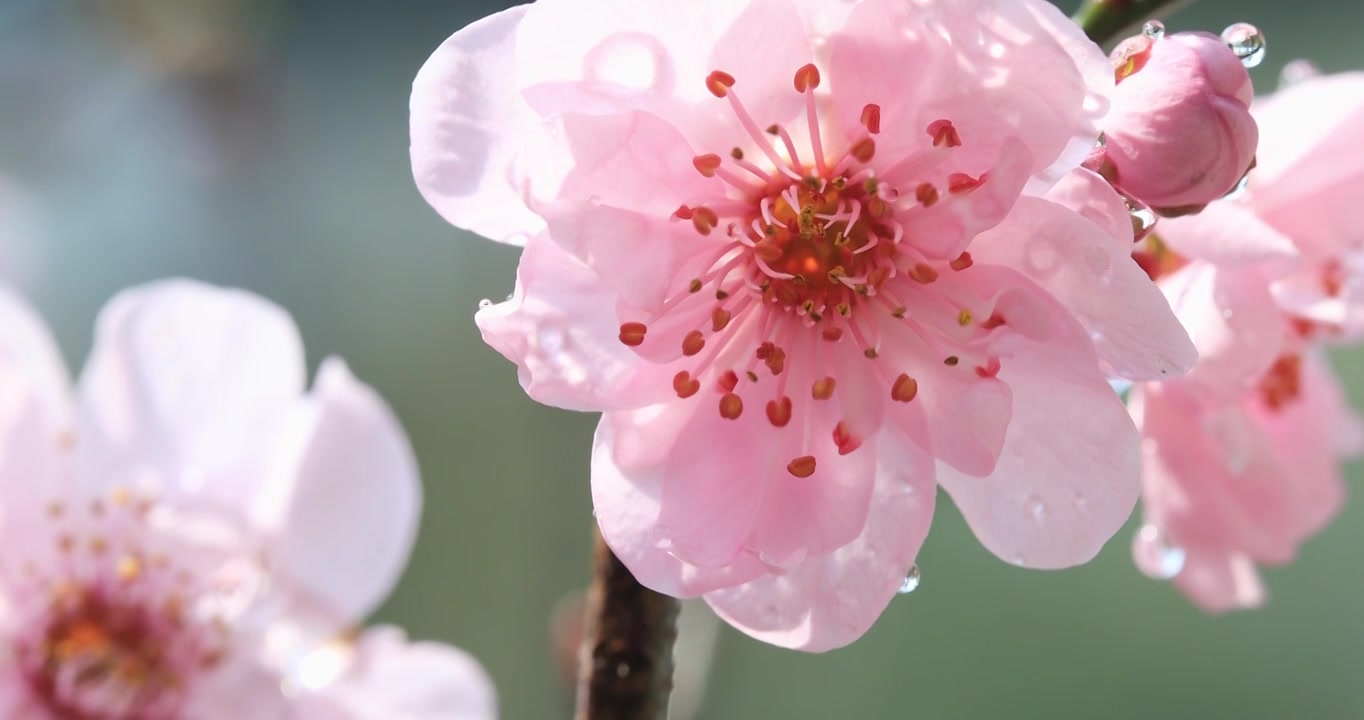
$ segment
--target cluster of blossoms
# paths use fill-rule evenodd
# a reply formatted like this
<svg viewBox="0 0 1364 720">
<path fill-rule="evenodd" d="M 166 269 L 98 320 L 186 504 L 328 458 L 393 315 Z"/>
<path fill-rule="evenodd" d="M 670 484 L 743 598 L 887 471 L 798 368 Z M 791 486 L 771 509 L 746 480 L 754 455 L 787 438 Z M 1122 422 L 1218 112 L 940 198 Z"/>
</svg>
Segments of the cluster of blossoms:
<svg viewBox="0 0 1364 720">
<path fill-rule="evenodd" d="M 388 594 L 400 575 L 413 541 L 421 503 L 416 464 L 404 433 L 384 402 L 336 359 L 326 360 L 308 393 L 301 340 L 287 313 L 255 296 L 172 280 L 117 295 L 100 316 L 93 350 L 74 389 L 44 324 L 16 296 L 0 289 L 0 633 L 0 716 L 16 720 L 226 720 L 408 720 L 493 718 L 496 708 L 490 683 L 477 664 L 457 649 L 433 643 L 409 643 L 395 627 L 361 630 L 358 624 Z"/>
<path fill-rule="evenodd" d="M 815 652 L 859 638 L 896 594 L 917 584 L 916 560 L 941 485 L 986 548 L 1019 567 L 1062 568 L 1090 560 L 1131 514 L 1143 487 L 1148 525 L 1138 538 L 1137 559 L 1211 608 L 1255 601 L 1253 562 L 1280 562 L 1335 509 L 1347 411 L 1314 345 L 1351 334 L 1353 241 L 1343 214 L 1358 173 L 1333 161 L 1323 139 L 1341 128 L 1300 110 L 1320 82 L 1315 80 L 1252 113 L 1248 65 L 1259 60 L 1263 39 L 1250 27 L 1168 37 L 1155 25 L 1108 57 L 1052 5 L 1040 0 L 540 0 L 484 18 L 447 39 L 417 75 L 411 101 L 411 160 L 421 193 L 451 224 L 524 249 L 513 295 L 477 313 L 484 340 L 518 366 L 524 390 L 544 404 L 603 413 L 592 454 L 592 493 L 601 536 L 644 585 L 678 597 L 701 596 L 730 624 L 767 642 Z M 1109 382 L 1136 383 L 1127 409 Z M 1364 122 L 1331 109 L 1332 122 L 1364 131 Z"/>
</svg>

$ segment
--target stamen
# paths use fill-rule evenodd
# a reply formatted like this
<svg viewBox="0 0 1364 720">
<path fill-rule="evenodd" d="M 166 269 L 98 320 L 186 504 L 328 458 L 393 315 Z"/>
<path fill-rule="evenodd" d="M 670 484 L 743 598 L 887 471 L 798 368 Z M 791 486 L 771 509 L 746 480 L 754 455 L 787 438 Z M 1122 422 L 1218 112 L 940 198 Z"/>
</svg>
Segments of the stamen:
<svg viewBox="0 0 1364 720">
<path fill-rule="evenodd" d="M 769 420 L 772 425 L 779 428 L 784 427 L 789 423 L 792 417 L 792 403 L 789 397 L 783 396 L 768 402 L 766 406 L 766 413 Z"/>
<path fill-rule="evenodd" d="M 719 155 L 711 153 L 697 156 L 693 158 L 693 166 L 699 173 L 708 178 L 714 177 L 717 171 L 722 164 L 722 160 Z"/>
<path fill-rule="evenodd" d="M 926 208 L 933 206 L 939 200 L 939 194 L 936 188 L 930 183 L 922 183 L 916 189 L 915 195 L 916 199 L 920 205 Z"/>
<path fill-rule="evenodd" d="M 736 394 L 730 392 L 722 396 L 719 403 L 719 411 L 721 416 L 726 419 L 736 419 L 741 416 L 743 409 L 743 404 L 741 398 Z"/>
<path fill-rule="evenodd" d="M 979 187 L 985 182 L 987 175 L 983 174 L 978 178 L 974 178 L 969 175 L 962 173 L 953 173 L 948 177 L 949 184 L 948 191 L 952 194 L 964 194 L 972 191 Z"/>
<path fill-rule="evenodd" d="M 847 455 L 859 448 L 862 443 L 861 439 L 852 435 L 843 421 L 839 421 L 835 427 L 832 434 L 834 443 L 838 449 L 840 455 Z"/>
<path fill-rule="evenodd" d="M 797 92 L 804 93 L 819 86 L 821 79 L 819 70 L 814 64 L 806 64 L 797 70 L 794 77 L 794 84 Z"/>
<path fill-rule="evenodd" d="M 930 124 L 927 129 L 928 134 L 933 138 L 933 145 L 936 147 L 947 147 L 949 148 L 961 146 L 962 142 L 956 130 L 951 121 L 944 119 L 940 119 Z"/>
<path fill-rule="evenodd" d="M 984 379 L 992 378 L 997 376 L 1001 368 L 1000 362 L 998 358 L 990 357 L 985 366 L 976 366 L 975 371 L 978 376 Z"/>
<path fill-rule="evenodd" d="M 867 128 L 868 132 L 874 135 L 880 133 L 880 127 L 881 111 L 879 105 L 875 104 L 868 104 L 863 109 L 860 118 L 860 123 Z"/>
<path fill-rule="evenodd" d="M 867 163 L 874 157 L 875 151 L 875 142 L 872 138 L 866 137 L 854 144 L 848 153 L 860 162 Z"/>
<path fill-rule="evenodd" d="M 715 211 L 705 207 L 692 208 L 692 215 L 691 220 L 696 230 L 702 235 L 709 235 L 713 229 L 719 224 L 719 218 Z"/>
<path fill-rule="evenodd" d="M 798 79 L 803 72 L 808 80 L 813 79 L 813 83 L 807 82 L 804 88 L 800 87 L 801 83 L 797 81 L 797 89 L 805 95 L 807 121 L 814 160 L 816 168 L 821 176 L 827 176 L 829 170 L 824 154 L 814 91 L 818 84 L 819 78 L 818 70 L 812 65 L 805 65 L 798 74 Z"/>
<path fill-rule="evenodd" d="M 969 252 L 963 252 L 955 259 L 949 263 L 950 267 L 955 271 L 962 271 L 973 266 L 973 260 Z"/>
<path fill-rule="evenodd" d="M 832 397 L 836 387 L 836 382 L 835 378 L 827 376 L 813 383 L 812 390 L 812 397 L 816 400 L 826 400 Z"/>
<path fill-rule="evenodd" d="M 891 388 L 891 396 L 893 400 L 906 403 L 910 402 L 917 396 L 918 388 L 917 381 L 906 374 L 901 373 L 897 378 Z"/>
<path fill-rule="evenodd" d="M 909 270 L 908 274 L 910 278 L 922 284 L 930 284 L 938 279 L 938 273 L 934 268 L 924 263 L 917 263 L 914 267 Z"/>
<path fill-rule="evenodd" d="M 620 326 L 619 338 L 622 343 L 628 346 L 637 347 L 643 343 L 647 332 L 647 328 L 644 323 L 636 322 L 627 322 Z"/>
<path fill-rule="evenodd" d="M 721 71 L 717 70 L 710 73 L 706 79 L 706 85 L 708 90 L 714 95 L 719 98 L 723 98 L 727 96 L 729 91 L 735 84 L 735 80 L 733 76 Z"/>
<path fill-rule="evenodd" d="M 798 478 L 808 478 L 815 472 L 816 466 L 816 459 L 812 456 L 800 456 L 793 460 L 787 465 L 787 469 L 790 474 Z"/>
<path fill-rule="evenodd" d="M 684 370 L 676 374 L 673 381 L 673 386 L 678 397 L 682 399 L 688 398 L 696 394 L 700 388 L 700 381 L 690 376 L 689 372 Z"/>
<path fill-rule="evenodd" d="M 693 330 L 686 335 L 682 342 L 682 351 L 685 356 L 694 356 L 699 353 L 705 346 L 705 340 L 701 331 L 697 330 Z"/>
<path fill-rule="evenodd" d="M 717 333 L 725 329 L 733 316 L 730 312 L 721 307 L 716 307 L 712 313 L 712 330 Z"/>
<path fill-rule="evenodd" d="M 958 365 L 959 361 L 958 356 L 952 355 L 954 356 L 949 356 L 944 360 L 944 364 L 950 367 Z"/>
</svg>

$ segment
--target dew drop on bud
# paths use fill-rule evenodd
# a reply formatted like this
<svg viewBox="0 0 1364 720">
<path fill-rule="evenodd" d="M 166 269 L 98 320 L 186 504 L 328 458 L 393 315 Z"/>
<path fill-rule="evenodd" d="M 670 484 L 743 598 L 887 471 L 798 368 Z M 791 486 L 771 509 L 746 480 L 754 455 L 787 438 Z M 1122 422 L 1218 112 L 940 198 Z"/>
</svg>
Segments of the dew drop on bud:
<svg viewBox="0 0 1364 720">
<path fill-rule="evenodd" d="M 1139 241 L 1147 236 L 1156 224 L 1157 218 L 1154 212 L 1143 204 L 1128 198 L 1123 199 L 1129 211 L 1134 234 L 1134 239 Z"/>
<path fill-rule="evenodd" d="M 1099 149 L 1106 148 L 1107 142 L 1106 134 L 1104 132 L 1100 132 L 1095 142 L 1094 147 Z"/>
<path fill-rule="evenodd" d="M 1165 33 L 1165 26 L 1161 21 L 1153 19 L 1148 21 L 1143 25 L 1142 32 L 1146 37 L 1153 39 L 1160 39 L 1164 37 Z"/>
<path fill-rule="evenodd" d="M 911 593 L 916 590 L 920 583 L 920 569 L 916 564 L 911 566 L 906 575 L 902 580 L 898 589 L 898 593 L 902 595 Z"/>
<path fill-rule="evenodd" d="M 1253 68 L 1259 65 L 1264 59 L 1266 47 L 1263 33 L 1256 26 L 1246 23 L 1236 23 L 1225 29 L 1221 35 L 1222 39 L 1247 68 Z"/>
<path fill-rule="evenodd" d="M 1160 580 L 1170 580 L 1177 576 L 1183 569 L 1187 555 L 1182 548 L 1170 543 L 1158 527 L 1147 524 L 1140 529 L 1133 540 L 1133 556 L 1138 569 L 1149 578 Z"/>
</svg>

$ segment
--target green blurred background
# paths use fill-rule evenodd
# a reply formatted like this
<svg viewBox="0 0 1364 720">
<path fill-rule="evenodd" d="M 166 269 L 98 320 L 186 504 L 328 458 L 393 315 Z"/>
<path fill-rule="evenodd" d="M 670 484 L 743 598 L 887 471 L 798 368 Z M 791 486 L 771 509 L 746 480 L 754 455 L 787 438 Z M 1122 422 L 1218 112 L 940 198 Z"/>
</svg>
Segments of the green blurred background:
<svg viewBox="0 0 1364 720">
<path fill-rule="evenodd" d="M 41 241 L 41 257 L 22 280 L 75 363 L 86 354 L 95 311 L 119 287 L 179 274 L 252 289 L 288 307 L 303 329 L 312 362 L 337 353 L 391 402 L 409 430 L 423 467 L 427 496 L 423 529 L 408 575 L 376 619 L 403 623 L 416 637 L 447 639 L 478 656 L 495 677 L 506 719 L 567 717 L 569 704 L 549 638 L 552 609 L 584 582 L 590 539 L 587 463 L 594 418 L 537 406 L 520 392 L 513 367 L 480 343 L 472 319 L 478 300 L 510 292 L 517 253 L 454 231 L 426 206 L 413 188 L 407 158 L 407 101 L 411 78 L 432 49 L 454 30 L 505 5 L 497 0 L 0 0 L 0 170 L 22 186 Z M 1306 545 L 1296 565 L 1266 573 L 1273 598 L 1266 609 L 1223 617 L 1206 617 L 1165 585 L 1139 576 L 1129 561 L 1130 524 L 1088 567 L 1053 573 L 1022 570 L 997 560 L 977 544 L 949 502 L 943 502 L 922 555 L 923 585 L 895 601 L 869 635 L 850 648 L 817 657 L 782 651 L 722 630 L 700 718 L 1364 718 L 1364 617 L 1360 611 L 1364 508 L 1356 496 L 1335 525 Z M 1270 56 L 1253 76 L 1271 90 L 1285 61 L 1308 56 L 1327 72 L 1362 67 L 1358 1 L 1205 0 L 1166 21 L 1170 31 L 1220 28 L 1244 19 L 1266 30 Z M 1357 400 L 1364 401 L 1364 352 L 1336 356 Z"/>
</svg>

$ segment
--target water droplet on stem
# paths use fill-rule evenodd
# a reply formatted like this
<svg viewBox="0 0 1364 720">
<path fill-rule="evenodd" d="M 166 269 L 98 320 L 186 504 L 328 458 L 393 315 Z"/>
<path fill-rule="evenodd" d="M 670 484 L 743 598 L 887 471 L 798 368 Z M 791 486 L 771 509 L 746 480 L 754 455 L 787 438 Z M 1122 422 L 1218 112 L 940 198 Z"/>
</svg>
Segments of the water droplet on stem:
<svg viewBox="0 0 1364 720">
<path fill-rule="evenodd" d="M 1266 50 L 1265 35 L 1255 26 L 1248 23 L 1236 23 L 1225 29 L 1220 36 L 1223 40 L 1247 68 L 1253 68 L 1257 66 L 1263 61 Z"/>
</svg>

